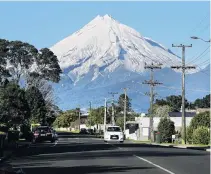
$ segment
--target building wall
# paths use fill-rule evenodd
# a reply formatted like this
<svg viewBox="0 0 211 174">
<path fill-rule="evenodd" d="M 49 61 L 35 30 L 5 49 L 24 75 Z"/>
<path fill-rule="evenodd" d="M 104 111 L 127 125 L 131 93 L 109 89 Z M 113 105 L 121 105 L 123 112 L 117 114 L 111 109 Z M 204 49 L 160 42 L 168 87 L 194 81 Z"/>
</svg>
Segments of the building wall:
<svg viewBox="0 0 211 174">
<path fill-rule="evenodd" d="M 144 141 L 148 140 L 149 130 L 149 117 L 136 117 L 135 120 L 139 125 L 139 130 L 134 134 L 136 135 L 127 135 L 128 137 L 132 137 L 136 136 L 137 137 L 133 139 L 136 139 Z M 177 131 L 181 131 L 180 130 L 182 126 L 182 118 L 180 117 L 171 117 L 170 119 L 174 122 L 175 126 L 175 130 Z M 157 129 L 160 119 L 160 117 L 154 117 L 153 122 L 154 120 L 154 130 L 157 131 Z M 191 121 L 193 117 L 186 117 L 186 126 L 189 126 Z"/>
</svg>

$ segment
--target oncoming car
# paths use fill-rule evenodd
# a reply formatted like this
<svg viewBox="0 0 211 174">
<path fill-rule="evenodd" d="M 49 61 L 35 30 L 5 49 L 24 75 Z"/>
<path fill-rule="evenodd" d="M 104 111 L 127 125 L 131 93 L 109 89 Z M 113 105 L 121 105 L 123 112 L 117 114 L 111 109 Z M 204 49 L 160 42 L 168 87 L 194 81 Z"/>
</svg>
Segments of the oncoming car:
<svg viewBox="0 0 211 174">
<path fill-rule="evenodd" d="M 113 141 L 123 143 L 124 141 L 124 135 L 120 127 L 118 126 L 111 126 L 107 127 L 107 128 L 104 135 L 104 142 Z"/>
</svg>

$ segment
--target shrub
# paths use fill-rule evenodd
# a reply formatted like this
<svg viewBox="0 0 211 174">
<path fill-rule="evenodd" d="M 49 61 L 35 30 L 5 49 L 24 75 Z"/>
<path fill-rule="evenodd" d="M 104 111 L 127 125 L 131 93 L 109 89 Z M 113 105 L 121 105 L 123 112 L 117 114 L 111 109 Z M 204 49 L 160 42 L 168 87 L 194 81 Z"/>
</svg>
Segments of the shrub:
<svg viewBox="0 0 211 174">
<path fill-rule="evenodd" d="M 194 142 L 193 141 L 193 135 L 194 129 L 195 131 L 198 127 L 202 126 L 208 128 L 210 127 L 210 112 L 208 111 L 205 112 L 197 114 L 192 120 L 191 119 L 190 125 L 187 129 L 186 131 L 187 135 L 187 141 L 190 143 Z"/>
<path fill-rule="evenodd" d="M 207 127 L 199 126 L 201 127 L 199 127 L 195 130 L 193 132 L 193 143 L 196 144 L 209 144 L 210 140 L 210 132 Z"/>
<path fill-rule="evenodd" d="M 164 117 L 166 118 L 161 118 L 159 123 L 158 126 L 158 131 L 160 132 L 161 136 L 161 142 L 171 142 L 172 140 L 172 135 L 175 134 L 175 129 L 174 122 L 170 120 L 171 119 Z"/>
</svg>

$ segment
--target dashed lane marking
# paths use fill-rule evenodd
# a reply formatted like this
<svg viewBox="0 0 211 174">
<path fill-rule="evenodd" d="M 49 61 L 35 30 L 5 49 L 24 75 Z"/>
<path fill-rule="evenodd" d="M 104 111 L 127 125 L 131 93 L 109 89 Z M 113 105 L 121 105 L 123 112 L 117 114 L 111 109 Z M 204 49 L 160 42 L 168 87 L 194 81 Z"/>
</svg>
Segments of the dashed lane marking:
<svg viewBox="0 0 211 174">
<path fill-rule="evenodd" d="M 166 172 L 170 174 L 176 174 L 172 172 L 171 171 L 156 164 L 148 160 L 143 158 L 136 155 L 134 155 L 135 157 L 150 164 Z"/>
</svg>

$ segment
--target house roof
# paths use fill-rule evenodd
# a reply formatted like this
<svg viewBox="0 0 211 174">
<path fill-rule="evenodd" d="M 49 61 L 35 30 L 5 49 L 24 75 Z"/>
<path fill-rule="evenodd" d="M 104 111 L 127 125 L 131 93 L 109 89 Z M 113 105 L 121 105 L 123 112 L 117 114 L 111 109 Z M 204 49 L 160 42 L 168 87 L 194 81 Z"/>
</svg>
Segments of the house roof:
<svg viewBox="0 0 211 174">
<path fill-rule="evenodd" d="M 169 116 L 172 117 L 182 117 L 182 112 L 169 112 Z M 196 112 L 185 112 L 185 116 L 188 117 L 194 117 L 196 114 Z"/>
</svg>

